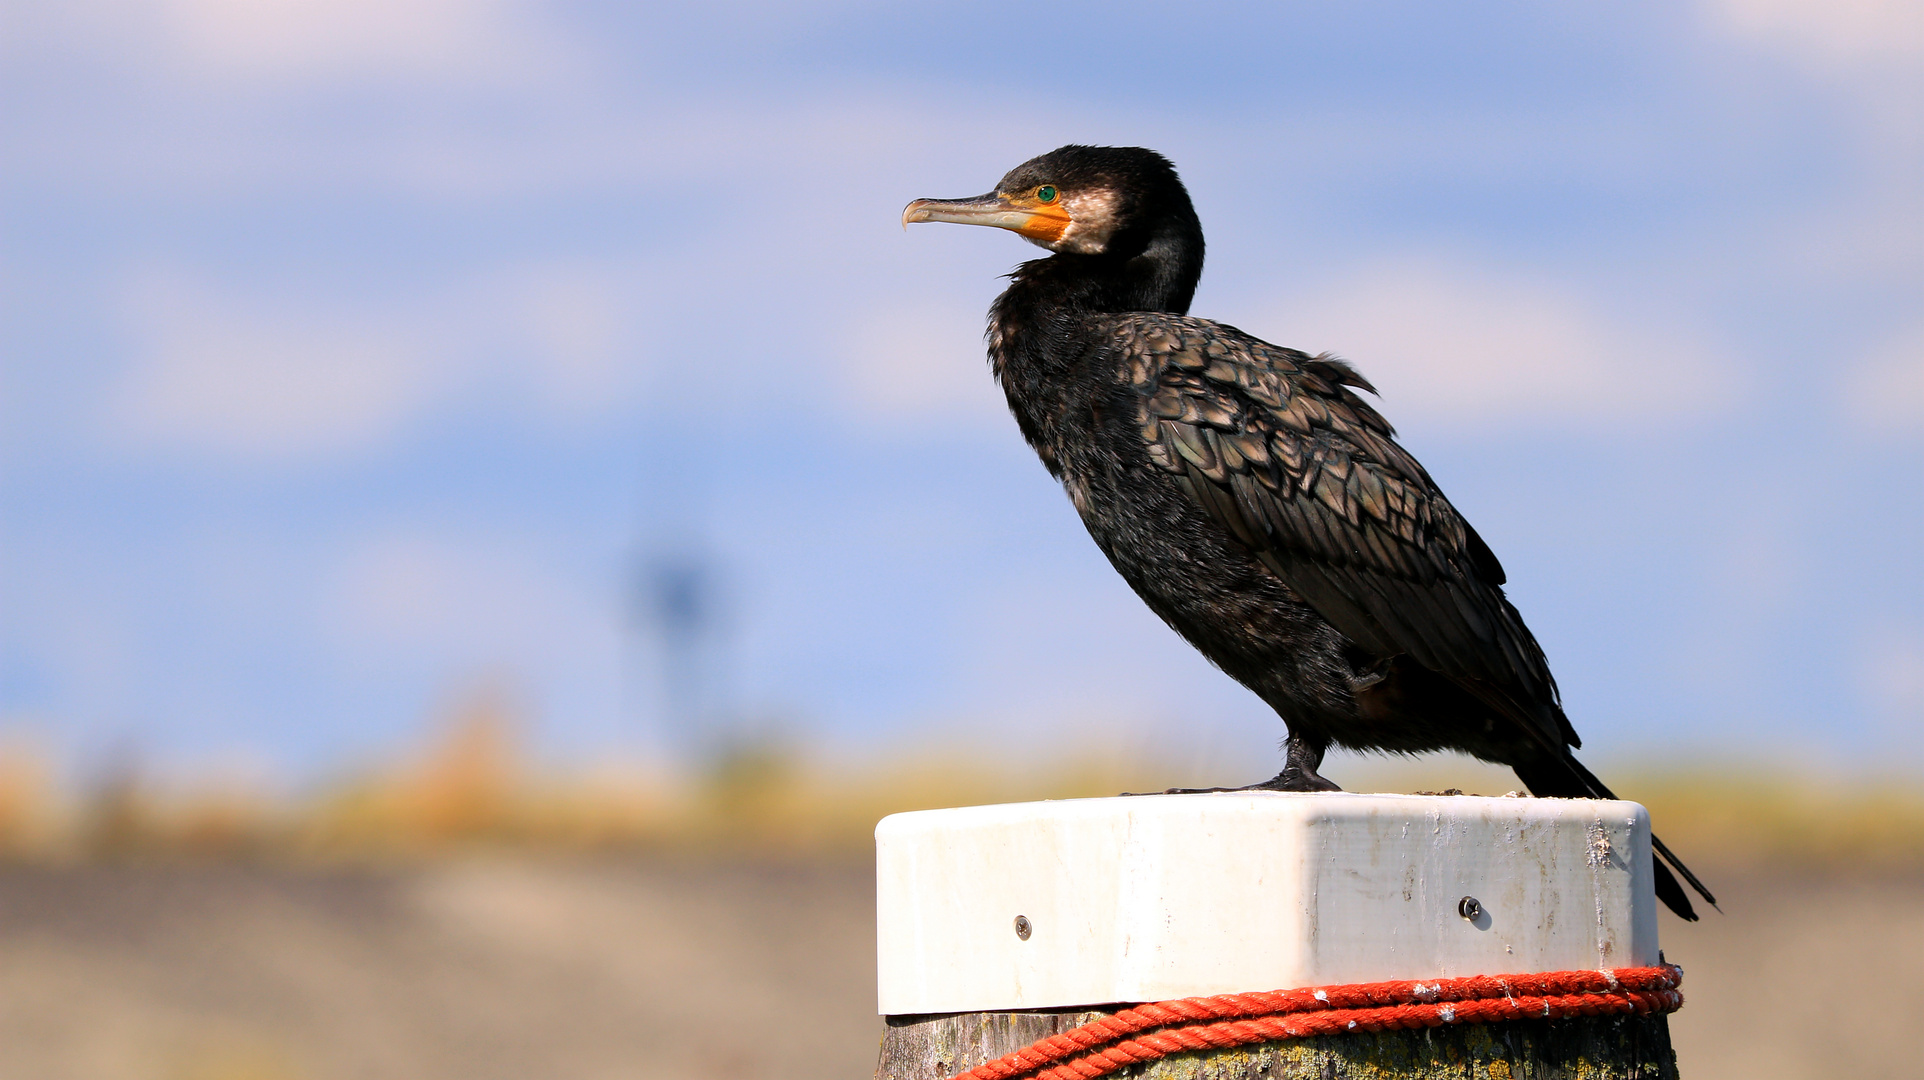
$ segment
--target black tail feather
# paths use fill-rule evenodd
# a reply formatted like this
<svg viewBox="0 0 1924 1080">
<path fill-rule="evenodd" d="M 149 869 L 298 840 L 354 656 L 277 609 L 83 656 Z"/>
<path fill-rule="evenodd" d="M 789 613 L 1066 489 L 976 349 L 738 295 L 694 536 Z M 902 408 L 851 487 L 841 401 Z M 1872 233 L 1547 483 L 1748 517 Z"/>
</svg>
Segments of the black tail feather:
<svg viewBox="0 0 1924 1080">
<path fill-rule="evenodd" d="M 1699 917 L 1695 911 L 1688 895 L 1661 859 L 1653 859 L 1655 896 L 1675 914 L 1686 921 L 1698 921 Z"/>
<path fill-rule="evenodd" d="M 1721 912 L 1714 895 L 1701 882 L 1668 848 L 1653 832 L 1652 843 L 1654 852 L 1663 863 L 1667 863 L 1690 884 L 1693 889 L 1711 906 Z M 1598 797 L 1615 798 L 1606 786 L 1578 760 L 1566 754 L 1566 759 L 1575 772 L 1590 785 L 1603 794 Z"/>
<path fill-rule="evenodd" d="M 1654 852 L 1677 871 L 1705 901 L 1721 913 L 1721 909 L 1715 897 L 1702 883 L 1668 848 L 1653 832 L 1652 841 Z"/>
<path fill-rule="evenodd" d="M 1573 757 L 1566 753 L 1559 759 L 1540 759 L 1527 765 L 1515 767 L 1518 776 L 1534 795 L 1545 797 L 1616 799 L 1616 795 L 1593 774 Z M 1688 896 L 1671 871 L 1672 866 L 1708 904 L 1720 911 L 1713 895 L 1689 869 L 1653 833 L 1652 837 L 1655 896 L 1668 908 L 1685 921 L 1697 921 L 1698 917 Z"/>
</svg>

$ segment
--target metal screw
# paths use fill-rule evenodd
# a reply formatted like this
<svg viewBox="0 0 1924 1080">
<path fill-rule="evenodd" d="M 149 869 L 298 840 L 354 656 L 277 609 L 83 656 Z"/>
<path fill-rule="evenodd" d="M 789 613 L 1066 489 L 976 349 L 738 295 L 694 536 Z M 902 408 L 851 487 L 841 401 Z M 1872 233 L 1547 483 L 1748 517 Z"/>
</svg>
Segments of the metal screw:
<svg viewBox="0 0 1924 1080">
<path fill-rule="evenodd" d="M 1014 926 L 1016 934 L 1020 940 L 1026 941 L 1032 936 L 1032 924 L 1026 916 L 1019 916 L 1014 919 Z"/>
<path fill-rule="evenodd" d="M 1482 914 L 1482 906 L 1476 898 L 1469 896 L 1463 896 L 1459 902 L 1457 909 L 1460 916 L 1467 920 L 1474 921 Z"/>
</svg>

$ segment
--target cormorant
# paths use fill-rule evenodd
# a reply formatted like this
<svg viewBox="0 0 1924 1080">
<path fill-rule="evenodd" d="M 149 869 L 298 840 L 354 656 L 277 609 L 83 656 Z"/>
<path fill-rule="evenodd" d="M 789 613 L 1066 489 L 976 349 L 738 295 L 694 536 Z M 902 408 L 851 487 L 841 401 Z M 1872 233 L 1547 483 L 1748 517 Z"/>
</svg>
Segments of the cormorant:
<svg viewBox="0 0 1924 1080">
<path fill-rule="evenodd" d="M 1356 390 L 1376 391 L 1344 360 L 1275 346 L 1227 325 L 1187 315 L 1203 264 L 1204 236 L 1190 199 L 1170 162 L 1148 149 L 1069 145 L 1015 167 L 988 194 L 967 200 L 915 200 L 902 222 L 948 222 L 1005 228 L 1054 253 L 1020 265 L 989 313 L 987 354 L 1023 435 L 1063 486 L 1097 544 L 1150 608 L 1218 667 L 1262 698 L 1287 724 L 1286 767 L 1255 789 L 1337 791 L 1317 770 L 1329 745 L 1404 753 L 1450 749 L 1509 766 L 1538 797 L 1614 797 L 1569 751 L 1580 745 L 1540 648 L 1502 590 L 1506 575 L 1494 554 Z M 1714 906 L 1712 895 L 1654 836 L 1657 895 L 1681 918 L 1697 917 L 1665 860 Z"/>
</svg>

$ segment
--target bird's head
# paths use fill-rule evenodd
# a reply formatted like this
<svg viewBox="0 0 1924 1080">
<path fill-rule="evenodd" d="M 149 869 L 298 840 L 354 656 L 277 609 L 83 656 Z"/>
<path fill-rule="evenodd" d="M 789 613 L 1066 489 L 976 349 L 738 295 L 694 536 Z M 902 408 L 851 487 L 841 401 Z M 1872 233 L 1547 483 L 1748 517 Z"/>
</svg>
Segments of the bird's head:
<svg viewBox="0 0 1924 1080">
<path fill-rule="evenodd" d="M 1144 148 L 1068 145 L 1026 162 L 1009 172 L 989 194 L 962 200 L 917 199 L 905 208 L 902 223 L 937 222 L 985 225 L 1008 229 L 1055 253 L 1136 257 L 1171 221 L 1201 238 L 1191 202 L 1172 165 L 1158 153 Z"/>
</svg>

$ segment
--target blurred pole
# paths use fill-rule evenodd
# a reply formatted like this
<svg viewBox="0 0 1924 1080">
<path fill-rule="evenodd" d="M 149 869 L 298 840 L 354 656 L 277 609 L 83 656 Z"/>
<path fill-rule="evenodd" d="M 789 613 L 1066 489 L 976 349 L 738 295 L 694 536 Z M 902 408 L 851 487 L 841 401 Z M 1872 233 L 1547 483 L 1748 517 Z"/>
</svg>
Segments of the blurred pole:
<svg viewBox="0 0 1924 1080">
<path fill-rule="evenodd" d="M 693 545 L 663 546 L 644 558 L 637 582 L 635 605 L 639 620 L 656 644 L 661 728 L 665 743 L 685 763 L 705 761 L 726 741 L 728 732 L 718 730 L 719 719 L 725 715 L 725 703 L 720 700 L 725 641 L 720 580 L 713 559 Z"/>
</svg>

